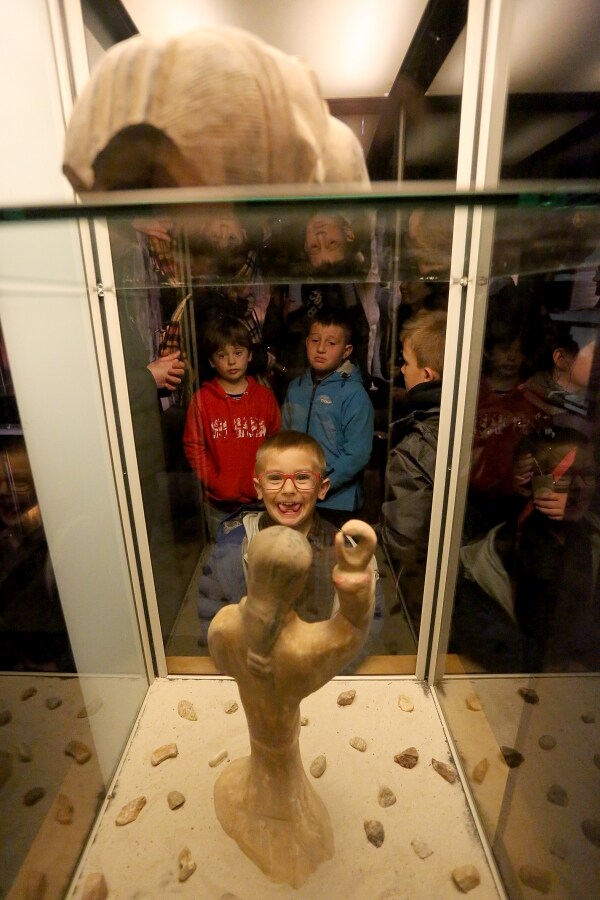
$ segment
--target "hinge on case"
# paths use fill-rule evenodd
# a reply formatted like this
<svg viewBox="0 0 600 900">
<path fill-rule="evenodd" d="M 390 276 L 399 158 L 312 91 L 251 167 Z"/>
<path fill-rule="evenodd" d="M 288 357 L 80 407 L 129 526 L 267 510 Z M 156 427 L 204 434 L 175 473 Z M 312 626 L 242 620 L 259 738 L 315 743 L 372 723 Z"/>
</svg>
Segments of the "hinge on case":
<svg viewBox="0 0 600 900">
<path fill-rule="evenodd" d="M 96 286 L 96 288 L 97 294 L 99 299 L 104 299 L 104 291 L 103 284 L 99 282 Z"/>
</svg>

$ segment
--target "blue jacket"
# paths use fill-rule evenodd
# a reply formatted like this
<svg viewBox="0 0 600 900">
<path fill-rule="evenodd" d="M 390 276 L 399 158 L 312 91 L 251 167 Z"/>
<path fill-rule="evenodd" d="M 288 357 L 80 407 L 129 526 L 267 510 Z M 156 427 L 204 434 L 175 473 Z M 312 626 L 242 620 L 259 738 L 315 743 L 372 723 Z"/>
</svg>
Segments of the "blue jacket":
<svg viewBox="0 0 600 900">
<path fill-rule="evenodd" d="M 374 409 L 368 394 L 363 386 L 359 369 L 347 360 L 337 370 L 314 384 L 310 368 L 290 383 L 282 411 L 282 427 L 308 433 L 320 443 L 325 454 L 331 486 L 325 499 L 318 502 L 318 506 L 331 509 L 352 511 L 360 508 L 364 503 L 363 470 L 370 460 L 374 431 Z"/>
</svg>

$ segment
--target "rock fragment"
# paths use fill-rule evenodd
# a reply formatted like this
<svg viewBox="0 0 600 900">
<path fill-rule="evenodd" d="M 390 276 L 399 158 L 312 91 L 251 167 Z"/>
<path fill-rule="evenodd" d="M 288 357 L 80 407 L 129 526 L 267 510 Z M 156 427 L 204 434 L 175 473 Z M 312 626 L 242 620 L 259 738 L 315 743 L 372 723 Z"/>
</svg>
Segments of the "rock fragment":
<svg viewBox="0 0 600 900">
<path fill-rule="evenodd" d="M 594 764 L 596 768 L 600 769 L 600 753 L 595 753 L 593 759 Z"/>
<path fill-rule="evenodd" d="M 546 894 L 550 891 L 552 884 L 552 878 L 551 873 L 533 865 L 524 865 L 519 868 L 518 875 L 522 883 L 541 893 Z"/>
<path fill-rule="evenodd" d="M 395 804 L 397 799 L 394 793 L 390 788 L 386 786 L 382 786 L 379 791 L 378 798 L 379 805 L 383 808 L 387 808 Z"/>
<path fill-rule="evenodd" d="M 74 806 L 67 795 L 59 793 L 56 800 L 55 807 L 55 820 L 60 824 L 67 825 L 72 823 L 74 812 Z"/>
<path fill-rule="evenodd" d="M 75 760 L 77 764 L 82 765 L 88 761 L 91 757 L 91 751 L 85 743 L 77 740 L 74 740 L 69 742 L 64 751 L 66 755 L 70 756 Z"/>
<path fill-rule="evenodd" d="M 180 792 L 176 790 L 169 792 L 167 799 L 168 804 L 171 810 L 179 809 L 185 802 L 185 796 Z"/>
<path fill-rule="evenodd" d="M 21 694 L 21 701 L 25 701 L 31 698 L 37 694 L 37 688 L 31 686 L 24 689 Z M 42 873 L 34 873 L 37 874 L 44 874 Z"/>
<path fill-rule="evenodd" d="M 377 820 L 371 819 L 364 821 L 364 827 L 367 838 L 371 844 L 372 844 L 377 848 L 381 847 L 384 841 L 385 836 L 383 824 Z"/>
<path fill-rule="evenodd" d="M 196 864 L 192 857 L 190 849 L 186 847 L 181 850 L 178 857 L 179 869 L 178 882 L 185 882 L 196 870 Z"/>
<path fill-rule="evenodd" d="M 524 761 L 524 757 L 517 749 L 506 746 L 501 746 L 501 753 L 507 765 L 511 768 L 518 768 Z"/>
<path fill-rule="evenodd" d="M 46 707 L 50 710 L 54 710 L 58 708 L 62 705 L 62 699 L 56 696 L 52 696 L 47 698 L 45 702 Z"/>
<path fill-rule="evenodd" d="M 178 713 L 180 717 L 186 719 L 190 721 L 197 721 L 197 716 L 193 705 L 190 701 L 186 700 L 180 700 L 178 704 Z"/>
<path fill-rule="evenodd" d="M 472 780 L 479 784 L 483 783 L 488 771 L 489 767 L 489 762 L 486 756 L 477 763 L 473 769 L 472 774 Z"/>
<path fill-rule="evenodd" d="M 563 841 L 560 838 L 554 837 L 549 848 L 550 853 L 559 859 L 563 860 L 567 859 L 568 855 L 568 845 Z"/>
<path fill-rule="evenodd" d="M 214 768 L 221 764 L 227 758 L 228 754 L 228 750 L 222 750 L 210 759 L 208 763 L 209 766 Z"/>
<path fill-rule="evenodd" d="M 30 746 L 25 742 L 21 742 L 18 747 L 17 751 L 17 755 L 20 761 L 26 763 L 33 761 L 33 754 Z"/>
<path fill-rule="evenodd" d="M 581 827 L 584 835 L 595 847 L 600 847 L 600 820 L 596 819 L 587 819 L 582 821 Z"/>
<path fill-rule="evenodd" d="M 566 790 L 561 786 L 557 784 L 553 784 L 549 788 L 546 795 L 548 801 L 553 804 L 558 806 L 565 807 L 568 805 L 568 795 Z"/>
<path fill-rule="evenodd" d="M 548 734 L 544 734 L 538 739 L 538 743 L 542 750 L 552 750 L 556 745 L 556 740 L 553 736 Z"/>
<path fill-rule="evenodd" d="M 0 708 L 0 727 L 10 723 L 12 719 L 12 715 L 11 711 L 4 706 Z"/>
<path fill-rule="evenodd" d="M 306 716 L 302 716 L 300 720 L 300 725 L 302 726 L 306 726 L 309 724 L 309 720 Z"/>
<path fill-rule="evenodd" d="M 526 703 L 534 705 L 539 703 L 540 698 L 536 690 L 532 688 L 522 687 L 518 689 L 518 693 Z"/>
<path fill-rule="evenodd" d="M 322 776 L 326 769 L 327 764 L 325 755 L 318 755 L 312 762 L 310 766 L 310 771 L 311 775 L 315 778 L 319 778 Z"/>
<path fill-rule="evenodd" d="M 428 844 L 424 841 L 418 839 L 414 839 L 411 843 L 411 846 L 416 855 L 421 859 L 425 859 L 432 855 L 433 851 Z"/>
<path fill-rule="evenodd" d="M 88 718 L 96 714 L 102 707 L 103 703 L 100 698 L 94 698 L 89 704 L 85 705 L 79 710 L 77 714 L 77 718 Z"/>
<path fill-rule="evenodd" d="M 365 752 L 367 748 L 367 743 L 362 737 L 355 736 L 350 739 L 349 743 L 352 747 L 360 752 Z"/>
<path fill-rule="evenodd" d="M 580 717 L 582 722 L 586 724 L 595 724 L 595 714 L 592 712 L 585 712 Z"/>
<path fill-rule="evenodd" d="M 107 900 L 108 896 L 108 889 L 104 875 L 101 873 L 91 873 L 87 876 L 83 889 L 82 900 Z"/>
<path fill-rule="evenodd" d="M 477 887 L 481 883 L 480 875 L 477 868 L 472 865 L 465 865 L 455 868 L 452 872 L 452 877 L 455 883 L 462 893 L 466 893 Z"/>
<path fill-rule="evenodd" d="M 13 761 L 12 754 L 6 751 L 0 751 L 0 790 L 11 776 L 13 769 Z"/>
<path fill-rule="evenodd" d="M 466 697 L 466 704 L 468 708 L 473 711 L 481 711 L 483 708 L 482 704 L 477 694 L 473 693 Z"/>
<path fill-rule="evenodd" d="M 46 792 L 44 788 L 40 786 L 36 786 L 36 787 L 29 789 L 25 794 L 23 798 L 23 802 L 26 806 L 30 807 L 36 804 L 45 796 Z"/>
<path fill-rule="evenodd" d="M 224 710 L 226 714 L 230 715 L 234 713 L 239 709 L 237 701 L 230 701 L 225 705 Z"/>
<path fill-rule="evenodd" d="M 405 712 L 412 712 L 414 709 L 414 705 L 410 698 L 404 694 L 400 694 L 398 698 L 398 705 L 401 710 Z"/>
<path fill-rule="evenodd" d="M 394 761 L 404 768 L 410 769 L 414 768 L 417 764 L 419 757 L 418 750 L 414 747 L 410 747 L 402 752 L 394 756 Z"/>
<path fill-rule="evenodd" d="M 23 881 L 23 894 L 24 900 L 42 900 L 47 890 L 47 878 L 45 873 L 37 870 L 31 870 L 25 874 Z"/>
<path fill-rule="evenodd" d="M 351 705 L 355 698 L 356 694 L 356 690 L 348 690 L 341 693 L 339 695 L 337 698 L 337 704 L 340 706 L 344 706 Z"/>
<path fill-rule="evenodd" d="M 156 748 L 151 755 L 151 762 L 152 766 L 156 766 L 170 758 L 174 758 L 178 756 L 178 749 L 176 743 L 169 743 Z"/>
<path fill-rule="evenodd" d="M 123 826 L 135 821 L 146 804 L 147 800 L 145 796 L 140 796 L 124 805 L 115 819 L 115 824 L 118 826 Z"/>
<path fill-rule="evenodd" d="M 458 774 L 454 766 L 432 758 L 432 765 L 435 771 L 450 784 L 452 784 L 456 781 Z"/>
</svg>

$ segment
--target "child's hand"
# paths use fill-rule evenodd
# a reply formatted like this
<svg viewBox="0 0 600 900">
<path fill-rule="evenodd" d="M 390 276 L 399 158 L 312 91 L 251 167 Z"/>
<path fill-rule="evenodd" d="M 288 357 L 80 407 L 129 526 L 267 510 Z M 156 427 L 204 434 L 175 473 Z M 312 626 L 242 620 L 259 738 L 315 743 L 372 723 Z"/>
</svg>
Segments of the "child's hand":
<svg viewBox="0 0 600 900">
<path fill-rule="evenodd" d="M 560 521 L 564 519 L 566 505 L 568 498 L 568 492 L 559 492 L 547 490 L 543 490 L 535 495 L 533 502 L 536 509 L 552 520 L 556 521 Z"/>
</svg>

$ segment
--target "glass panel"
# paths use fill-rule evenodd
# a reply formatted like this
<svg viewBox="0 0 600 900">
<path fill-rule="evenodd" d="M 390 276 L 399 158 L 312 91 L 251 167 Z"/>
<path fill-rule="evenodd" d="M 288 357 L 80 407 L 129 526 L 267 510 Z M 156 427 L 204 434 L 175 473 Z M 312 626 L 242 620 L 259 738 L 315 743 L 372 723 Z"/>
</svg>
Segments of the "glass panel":
<svg viewBox="0 0 600 900">
<path fill-rule="evenodd" d="M 2 224 L 0 239 L 0 775 L 0 895 L 10 896 L 63 896 L 148 687 L 116 495 L 87 296 L 81 265 L 81 247 L 76 225 L 72 223 Z"/>
<path fill-rule="evenodd" d="M 600 341 L 600 215 L 590 204 L 561 209 L 497 208 L 493 271 L 489 291 L 467 500 L 446 667 L 446 671 L 468 673 L 454 678 L 447 674 L 439 691 L 440 701 L 510 896 L 523 896 L 532 865 L 542 883 L 563 896 L 587 896 L 594 888 L 597 766 L 592 731 L 597 704 L 600 645 L 598 439 L 599 433 Z"/>
</svg>

